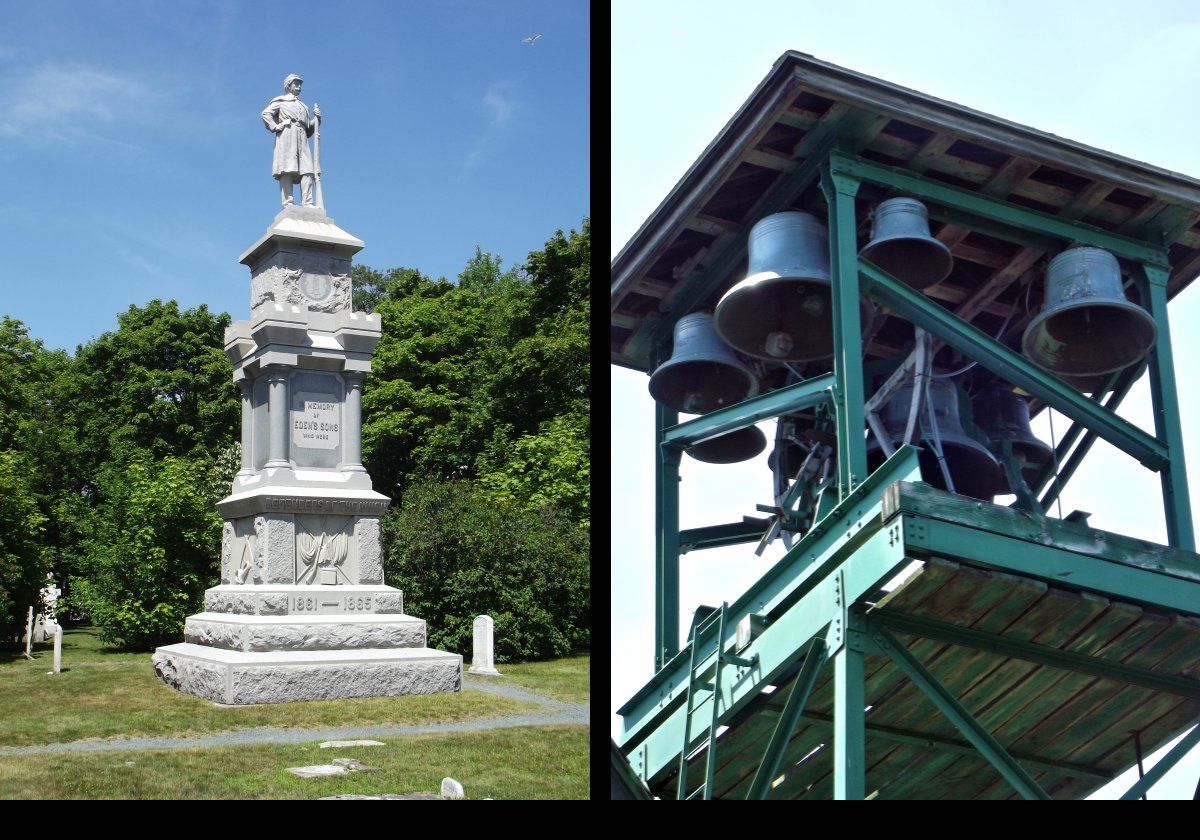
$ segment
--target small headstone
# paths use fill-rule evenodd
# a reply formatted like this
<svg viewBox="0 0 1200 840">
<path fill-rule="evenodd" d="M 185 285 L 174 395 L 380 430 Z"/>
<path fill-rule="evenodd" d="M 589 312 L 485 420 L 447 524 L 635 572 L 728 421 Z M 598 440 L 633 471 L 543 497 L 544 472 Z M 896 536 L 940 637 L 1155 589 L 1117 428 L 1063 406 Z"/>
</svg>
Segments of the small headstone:
<svg viewBox="0 0 1200 840">
<path fill-rule="evenodd" d="M 53 674 L 61 673 L 61 662 L 62 640 L 63 633 L 60 625 L 52 625 L 54 633 L 53 662 Z"/>
<path fill-rule="evenodd" d="M 25 652 L 25 658 L 32 659 L 31 648 L 33 642 L 34 624 L 34 609 L 31 605 L 28 609 L 27 621 L 26 625 Z"/>
<path fill-rule="evenodd" d="M 321 797 L 320 800 L 393 800 L 416 799 L 441 799 L 437 794 L 409 794 L 405 795 L 397 794 L 385 793 L 374 795 L 352 794 L 344 794 L 325 797 Z"/>
<path fill-rule="evenodd" d="M 340 765 L 332 764 L 287 768 L 287 771 L 302 778 L 307 778 L 331 776 L 345 774 L 353 771 L 348 768 Z"/>
<path fill-rule="evenodd" d="M 467 673 L 485 676 L 501 676 L 500 672 L 494 668 L 494 634 L 493 619 L 487 615 L 480 615 L 473 622 L 473 648 L 472 663 Z"/>
<path fill-rule="evenodd" d="M 319 744 L 319 748 L 323 749 L 334 748 L 356 747 L 377 746 L 384 746 L 383 742 L 372 740 L 347 740 L 345 741 L 327 741 Z"/>
<path fill-rule="evenodd" d="M 381 769 L 367 765 L 353 758 L 336 758 L 329 764 L 289 768 L 285 768 L 290 772 L 303 778 L 320 777 L 338 775 L 355 772 L 375 771 Z"/>
<path fill-rule="evenodd" d="M 335 758 L 332 762 L 336 765 L 342 766 L 353 772 L 370 771 L 378 771 L 380 768 L 367 765 L 357 759 L 349 758 Z"/>
<path fill-rule="evenodd" d="M 441 797 L 444 799 L 460 799 L 464 798 L 464 790 L 461 784 L 450 777 L 445 777 L 441 783 Z"/>
</svg>

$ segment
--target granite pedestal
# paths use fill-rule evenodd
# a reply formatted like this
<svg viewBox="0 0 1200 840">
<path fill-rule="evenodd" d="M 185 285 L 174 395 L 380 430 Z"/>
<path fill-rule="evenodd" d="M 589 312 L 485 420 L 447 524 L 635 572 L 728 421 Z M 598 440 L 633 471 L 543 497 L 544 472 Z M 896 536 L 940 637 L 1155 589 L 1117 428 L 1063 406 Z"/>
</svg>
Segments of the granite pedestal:
<svg viewBox="0 0 1200 840">
<path fill-rule="evenodd" d="M 352 311 L 351 258 L 364 244 L 341 229 L 320 208 L 292 206 L 283 209 L 265 235 L 240 258 L 251 270 L 251 320 L 237 322 L 226 331 L 225 342 L 242 395 L 242 462 L 229 496 L 217 504 L 224 522 L 220 585 L 206 591 L 205 611 L 187 618 L 184 643 L 158 648 L 153 658 L 156 673 L 173 687 L 225 704 L 240 704 L 456 691 L 461 689 L 462 657 L 427 648 L 425 621 L 403 613 L 402 591 L 384 584 L 379 523 L 390 499 L 376 492 L 361 462 L 361 388 L 381 332 L 378 316 Z"/>
</svg>

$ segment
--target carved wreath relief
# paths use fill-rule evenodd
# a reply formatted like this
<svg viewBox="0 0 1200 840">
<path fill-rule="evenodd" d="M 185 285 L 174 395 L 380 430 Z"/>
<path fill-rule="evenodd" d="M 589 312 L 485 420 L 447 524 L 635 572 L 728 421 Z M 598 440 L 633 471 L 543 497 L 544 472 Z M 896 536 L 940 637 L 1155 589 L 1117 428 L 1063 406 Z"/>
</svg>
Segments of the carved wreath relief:
<svg viewBox="0 0 1200 840">
<path fill-rule="evenodd" d="M 351 307 L 351 282 L 348 274 L 332 274 L 327 266 L 320 266 L 309 260 L 301 260 L 297 266 L 288 268 L 276 265 L 267 267 L 251 278 L 251 310 L 269 302 L 298 306 L 305 306 L 312 311 L 323 312 L 337 312 Z"/>
</svg>

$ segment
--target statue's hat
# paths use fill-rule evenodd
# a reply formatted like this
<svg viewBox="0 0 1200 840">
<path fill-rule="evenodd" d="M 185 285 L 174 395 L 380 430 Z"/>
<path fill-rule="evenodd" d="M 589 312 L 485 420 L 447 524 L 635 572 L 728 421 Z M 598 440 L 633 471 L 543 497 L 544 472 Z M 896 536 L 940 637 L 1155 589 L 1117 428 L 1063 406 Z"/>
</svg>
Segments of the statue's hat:
<svg viewBox="0 0 1200 840">
<path fill-rule="evenodd" d="M 285 78 L 283 83 L 285 87 L 293 80 L 299 81 L 303 83 L 304 80 L 297 74 L 292 73 Z"/>
</svg>

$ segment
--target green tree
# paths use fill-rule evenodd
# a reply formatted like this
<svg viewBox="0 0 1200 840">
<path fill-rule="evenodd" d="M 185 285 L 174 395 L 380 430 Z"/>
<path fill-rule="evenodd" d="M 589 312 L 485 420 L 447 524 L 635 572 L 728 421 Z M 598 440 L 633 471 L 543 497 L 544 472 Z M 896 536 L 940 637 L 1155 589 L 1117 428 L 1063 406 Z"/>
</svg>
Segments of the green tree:
<svg viewBox="0 0 1200 840">
<path fill-rule="evenodd" d="M 47 568 L 46 555 L 41 543 L 46 517 L 41 513 L 35 496 L 28 482 L 29 465 L 19 454 L 7 450 L 0 450 L 0 635 L 7 640 L 16 640 L 23 632 L 27 608 L 38 604 L 38 591 L 44 583 Z"/>
<path fill-rule="evenodd" d="M 582 528 L 589 527 L 590 467 L 588 417 L 568 413 L 545 422 L 537 433 L 523 436 L 512 442 L 490 452 L 480 476 L 480 485 L 496 496 L 530 509 L 554 508 Z"/>
<path fill-rule="evenodd" d="M 163 642 L 180 640 L 185 617 L 200 610 L 204 590 L 217 582 L 222 521 L 214 505 L 229 489 L 215 461 L 206 457 L 152 459 L 141 453 L 124 464 L 109 464 L 101 481 L 105 500 L 98 514 L 99 527 L 88 544 L 83 565 L 84 579 L 77 581 L 72 603 L 82 608 L 102 630 L 102 638 L 109 643 L 142 650 Z"/>
<path fill-rule="evenodd" d="M 205 306 L 180 312 L 177 302 L 155 300 L 143 307 L 132 306 L 118 317 L 118 328 L 79 348 L 76 356 L 80 371 L 78 402 L 87 409 L 87 416 L 78 418 L 84 450 L 92 455 L 85 465 L 94 473 L 109 456 L 121 460 L 126 452 L 148 452 L 154 459 L 182 455 L 212 456 L 234 443 L 240 422 L 239 399 L 230 364 L 223 351 L 224 329 L 231 323 L 228 314 L 212 314 Z"/>
<path fill-rule="evenodd" d="M 480 614 L 490 615 L 495 623 L 495 649 L 498 662 L 559 657 L 589 646 L 589 570 L 586 533 L 551 510 L 533 511 L 504 499 L 497 499 L 471 482 L 426 480 L 411 484 L 401 507 L 384 517 L 388 581 L 405 591 L 406 612 L 429 617 L 429 645 L 464 654 L 471 652 L 473 619 Z"/>
</svg>

